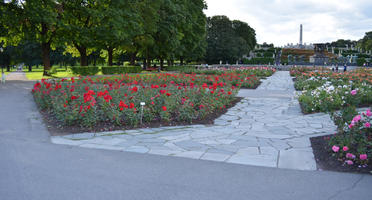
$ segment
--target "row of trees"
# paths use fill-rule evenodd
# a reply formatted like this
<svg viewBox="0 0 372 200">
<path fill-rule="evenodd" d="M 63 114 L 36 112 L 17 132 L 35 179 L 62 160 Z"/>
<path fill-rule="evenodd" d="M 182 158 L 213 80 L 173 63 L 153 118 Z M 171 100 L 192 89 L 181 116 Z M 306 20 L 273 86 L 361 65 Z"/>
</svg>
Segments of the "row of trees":
<svg viewBox="0 0 372 200">
<path fill-rule="evenodd" d="M 50 54 L 51 50 L 60 47 L 64 48 L 65 52 L 76 54 L 80 57 L 80 66 L 88 66 L 88 55 L 97 51 L 106 50 L 108 58 L 108 65 L 113 65 L 113 57 L 116 53 L 125 52 L 131 55 L 131 60 L 133 65 L 138 56 L 142 58 L 146 66 L 150 66 L 153 59 L 159 59 L 161 65 L 167 59 L 171 64 L 173 60 L 178 59 L 182 61 L 185 59 L 192 60 L 200 59 L 204 54 L 206 32 L 205 28 L 206 18 L 202 10 L 206 8 L 204 0 L 25 0 L 0 1 L 1 25 L 0 36 L 5 46 L 18 44 L 23 41 L 35 42 L 41 46 L 41 51 L 45 74 L 49 70 L 51 65 Z"/>
<path fill-rule="evenodd" d="M 0 4 L 0 44 L 5 46 L 8 56 L 12 55 L 17 62 L 20 58 L 27 66 L 43 63 L 45 75 L 54 63 L 75 63 L 78 56 L 81 66 L 86 66 L 90 63 L 102 62 L 102 57 L 106 57 L 106 61 L 109 66 L 113 65 L 115 61 L 123 61 L 124 54 L 133 66 L 137 60 L 141 60 L 145 68 L 150 66 L 154 58 L 159 62 L 161 68 L 167 60 L 168 65 L 173 65 L 174 60 L 179 60 L 182 64 L 186 61 L 205 61 L 209 63 L 217 63 L 221 60 L 231 62 L 241 59 L 243 55 L 247 55 L 256 45 L 255 31 L 247 23 L 236 20 L 232 21 L 225 16 L 215 16 L 208 19 L 202 11 L 207 8 L 204 0 L 16 0 L 6 1 L 2 0 Z M 40 60 L 37 55 L 42 55 Z"/>
</svg>

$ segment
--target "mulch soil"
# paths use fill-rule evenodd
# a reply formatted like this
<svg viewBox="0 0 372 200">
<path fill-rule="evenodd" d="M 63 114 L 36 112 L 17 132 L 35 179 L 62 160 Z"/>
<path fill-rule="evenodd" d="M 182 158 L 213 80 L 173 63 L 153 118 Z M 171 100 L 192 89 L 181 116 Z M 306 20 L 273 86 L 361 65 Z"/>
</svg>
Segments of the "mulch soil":
<svg viewBox="0 0 372 200">
<path fill-rule="evenodd" d="M 360 166 L 355 164 L 353 165 L 347 165 L 343 160 L 339 160 L 337 157 L 333 156 L 331 149 L 331 146 L 328 144 L 329 140 L 333 135 L 329 135 L 325 136 L 322 136 L 310 138 L 310 139 L 318 169 L 320 170 L 333 171 L 342 172 L 359 173 L 368 174 L 372 175 L 372 164 L 365 166 Z M 369 163 L 372 163 L 372 159 L 368 159 Z"/>
<path fill-rule="evenodd" d="M 154 128 L 168 126 L 181 126 L 186 125 L 209 124 L 213 124 L 214 120 L 227 112 L 229 108 L 234 106 L 244 98 L 237 97 L 225 108 L 217 111 L 208 115 L 203 119 L 194 121 L 190 123 L 188 122 L 160 122 L 156 121 L 148 123 L 144 123 L 141 125 L 136 126 L 138 127 L 129 126 L 121 125 L 123 126 L 118 126 L 111 123 L 99 123 L 95 125 L 95 126 L 91 128 L 81 127 L 77 125 L 73 126 L 62 126 L 60 122 L 58 122 L 52 114 L 48 112 L 44 111 L 39 111 L 43 117 L 43 119 L 46 124 L 49 131 L 52 136 L 73 134 L 77 133 L 90 132 L 98 132 L 120 130 L 126 130 L 144 128 Z"/>
</svg>

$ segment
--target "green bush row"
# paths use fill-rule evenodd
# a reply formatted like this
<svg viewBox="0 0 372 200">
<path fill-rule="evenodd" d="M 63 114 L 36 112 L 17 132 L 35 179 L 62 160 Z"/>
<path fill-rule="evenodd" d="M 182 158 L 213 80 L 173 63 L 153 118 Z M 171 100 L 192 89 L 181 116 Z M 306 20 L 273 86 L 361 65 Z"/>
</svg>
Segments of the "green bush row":
<svg viewBox="0 0 372 200">
<path fill-rule="evenodd" d="M 78 75 L 86 76 L 90 75 L 89 76 L 95 75 L 101 71 L 99 70 L 101 70 L 103 74 L 112 74 L 131 73 L 140 73 L 142 70 L 143 69 L 139 66 L 109 66 L 105 67 L 93 66 L 72 66 L 71 69 L 72 73 Z"/>
<path fill-rule="evenodd" d="M 105 74 L 115 74 L 132 73 L 140 73 L 142 70 L 143 69 L 139 66 L 110 66 L 106 67 L 102 67 L 102 73 Z"/>
<path fill-rule="evenodd" d="M 85 76 L 98 74 L 97 73 L 99 72 L 99 67 L 97 66 L 73 66 L 72 65 L 71 70 L 73 73 L 73 74 Z"/>
</svg>

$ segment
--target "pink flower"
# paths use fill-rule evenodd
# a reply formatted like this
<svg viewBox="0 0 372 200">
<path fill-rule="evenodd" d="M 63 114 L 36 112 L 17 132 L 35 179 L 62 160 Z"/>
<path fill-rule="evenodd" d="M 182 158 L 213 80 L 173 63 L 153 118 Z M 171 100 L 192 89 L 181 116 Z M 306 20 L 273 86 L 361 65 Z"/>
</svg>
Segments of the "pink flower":
<svg viewBox="0 0 372 200">
<path fill-rule="evenodd" d="M 354 157 L 356 156 L 350 153 L 347 153 L 346 156 L 346 158 L 352 159 L 356 158 Z"/>
<path fill-rule="evenodd" d="M 353 161 L 349 160 L 344 161 L 349 165 L 353 165 L 354 164 Z"/>
<path fill-rule="evenodd" d="M 350 149 L 346 146 L 344 146 L 343 149 L 343 151 L 348 151 Z"/>
<path fill-rule="evenodd" d="M 367 158 L 367 154 L 361 154 L 359 158 L 361 159 L 359 160 L 366 160 Z"/>
<path fill-rule="evenodd" d="M 372 116 L 372 113 L 369 108 L 366 112 L 366 116 L 368 116 L 368 117 Z"/>
<path fill-rule="evenodd" d="M 351 129 L 354 125 L 353 121 L 352 123 L 347 126 Z"/>
<path fill-rule="evenodd" d="M 360 121 L 361 117 L 361 115 L 358 115 L 354 117 L 352 121 L 353 122 L 355 122 L 356 123 Z"/>
<path fill-rule="evenodd" d="M 372 125 L 368 122 L 367 122 L 363 125 L 367 128 L 370 128 L 371 126 Z"/>
<path fill-rule="evenodd" d="M 353 96 L 357 94 L 357 91 L 356 90 L 352 90 L 351 92 L 351 96 L 352 94 Z"/>
<path fill-rule="evenodd" d="M 339 151 L 339 147 L 334 145 L 332 148 L 332 149 L 334 152 L 338 152 Z"/>
</svg>

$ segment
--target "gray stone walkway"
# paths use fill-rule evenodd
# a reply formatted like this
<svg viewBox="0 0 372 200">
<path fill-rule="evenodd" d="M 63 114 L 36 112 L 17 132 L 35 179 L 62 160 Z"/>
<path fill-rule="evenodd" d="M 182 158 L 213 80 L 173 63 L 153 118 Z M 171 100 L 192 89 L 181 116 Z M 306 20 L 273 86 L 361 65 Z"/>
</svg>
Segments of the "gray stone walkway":
<svg viewBox="0 0 372 200">
<path fill-rule="evenodd" d="M 18 72 L 12 72 L 7 75 L 6 76 L 6 81 L 11 81 L 15 80 L 22 81 L 28 81 L 27 77 L 26 77 L 25 73 L 20 71 L 21 72 L 16 71 Z"/>
<path fill-rule="evenodd" d="M 255 90 L 241 90 L 238 95 L 245 98 L 221 117 L 215 120 L 214 125 L 201 125 L 153 128 L 101 133 L 86 133 L 51 137 L 52 142 L 58 144 L 75 145 L 80 147 L 104 149 L 182 157 L 259 166 L 306 170 L 316 170 L 316 165 L 309 138 L 315 136 L 331 134 L 335 132 L 336 128 L 327 114 L 302 115 L 297 99 L 293 96 L 295 92 L 291 78 L 288 72 L 279 71 L 267 79 Z"/>
</svg>

